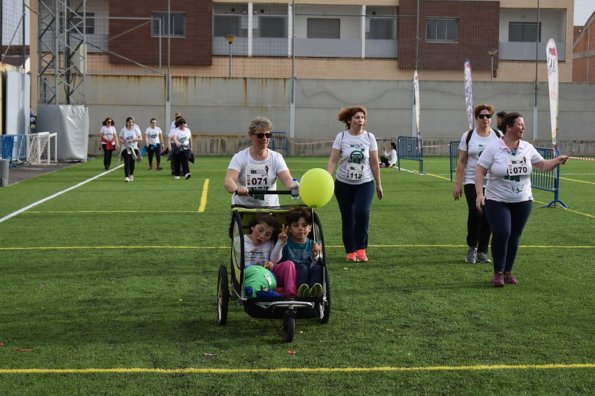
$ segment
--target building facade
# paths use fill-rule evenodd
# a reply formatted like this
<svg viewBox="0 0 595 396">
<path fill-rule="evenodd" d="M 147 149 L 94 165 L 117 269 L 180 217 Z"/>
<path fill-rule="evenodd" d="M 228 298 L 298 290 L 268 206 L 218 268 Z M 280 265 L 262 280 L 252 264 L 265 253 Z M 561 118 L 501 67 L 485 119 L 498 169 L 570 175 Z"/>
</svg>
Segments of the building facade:
<svg viewBox="0 0 595 396">
<path fill-rule="evenodd" d="M 572 81 L 572 34 L 573 0 L 543 0 L 538 3 L 532 0 L 473 1 L 397 0 L 276 0 L 249 1 L 209 0 L 194 1 L 173 0 L 86 0 L 87 35 L 90 73 L 116 73 L 135 63 L 152 67 L 173 66 L 172 74 L 212 77 L 302 78 L 403 80 L 410 79 L 413 68 L 420 70 L 420 80 L 458 80 L 465 58 L 470 60 L 477 79 L 503 81 L 534 81 L 536 66 L 545 70 L 545 47 L 549 38 L 554 38 L 558 46 L 561 82 Z"/>
<path fill-rule="evenodd" d="M 580 29 L 580 33 L 576 37 L 573 48 L 573 82 L 595 83 L 595 13 L 593 13 L 584 26 Z"/>
</svg>

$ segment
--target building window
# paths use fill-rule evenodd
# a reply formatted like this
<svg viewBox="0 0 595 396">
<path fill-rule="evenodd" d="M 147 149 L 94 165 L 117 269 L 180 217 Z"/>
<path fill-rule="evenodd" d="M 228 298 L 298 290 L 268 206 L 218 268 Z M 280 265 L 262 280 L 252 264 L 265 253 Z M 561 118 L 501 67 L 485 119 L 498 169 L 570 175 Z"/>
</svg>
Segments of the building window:
<svg viewBox="0 0 595 396">
<path fill-rule="evenodd" d="M 509 42 L 536 42 L 537 40 L 541 43 L 541 22 L 539 25 L 535 22 L 509 22 Z"/>
<path fill-rule="evenodd" d="M 239 37 L 241 36 L 241 15 L 214 15 L 214 37 L 223 37 L 229 34 Z"/>
<path fill-rule="evenodd" d="M 307 39 L 340 39 L 340 18 L 307 18 Z"/>
<path fill-rule="evenodd" d="M 259 19 L 259 27 L 260 37 L 275 38 L 283 38 L 287 37 L 286 17 L 278 16 L 268 16 L 262 15 L 258 17 Z"/>
<path fill-rule="evenodd" d="M 95 13 L 86 13 L 85 20 L 86 24 L 84 34 L 90 35 L 95 33 Z M 79 15 L 71 14 L 71 24 L 70 28 L 74 27 L 82 33 L 83 27 L 83 18 Z M 64 13 L 60 13 L 60 28 L 59 30 L 62 34 L 64 31 L 65 22 Z"/>
<path fill-rule="evenodd" d="M 437 18 L 431 17 L 426 19 L 426 41 L 431 42 L 458 42 L 459 21 L 458 18 Z"/>
<path fill-rule="evenodd" d="M 393 40 L 395 37 L 395 33 L 394 18 L 369 18 L 369 30 L 367 33 L 367 39 L 388 40 Z"/>
<path fill-rule="evenodd" d="M 169 20 L 172 23 L 168 23 L 168 12 L 151 12 L 152 24 L 152 37 L 167 37 L 169 33 L 173 37 L 185 37 L 186 35 L 185 29 L 186 15 L 182 12 L 171 12 Z"/>
</svg>

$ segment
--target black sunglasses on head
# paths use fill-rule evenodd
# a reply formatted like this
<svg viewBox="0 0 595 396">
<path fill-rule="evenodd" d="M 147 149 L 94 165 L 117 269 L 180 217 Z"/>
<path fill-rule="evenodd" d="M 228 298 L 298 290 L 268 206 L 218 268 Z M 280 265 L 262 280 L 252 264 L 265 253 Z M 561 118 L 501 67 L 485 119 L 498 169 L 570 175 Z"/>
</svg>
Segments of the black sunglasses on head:
<svg viewBox="0 0 595 396">
<path fill-rule="evenodd" d="M 272 135 L 271 133 L 256 133 L 255 136 L 260 139 L 262 139 L 266 137 L 267 139 L 271 139 Z"/>
<path fill-rule="evenodd" d="M 491 119 L 492 115 L 490 114 L 480 114 L 479 113 L 478 118 L 483 119 Z"/>
</svg>

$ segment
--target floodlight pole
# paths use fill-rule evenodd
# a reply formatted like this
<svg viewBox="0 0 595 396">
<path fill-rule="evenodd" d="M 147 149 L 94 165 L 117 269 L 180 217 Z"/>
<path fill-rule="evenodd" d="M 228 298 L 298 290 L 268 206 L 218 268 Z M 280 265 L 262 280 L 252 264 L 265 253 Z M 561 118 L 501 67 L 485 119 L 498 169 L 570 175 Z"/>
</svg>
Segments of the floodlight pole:
<svg viewBox="0 0 595 396">
<path fill-rule="evenodd" d="M 235 35 L 231 34 L 227 34 L 226 36 L 225 34 L 225 38 L 228 43 L 228 52 L 229 56 L 228 69 L 228 78 L 231 78 L 232 64 L 232 44 L 234 43 L 235 39 Z"/>
</svg>

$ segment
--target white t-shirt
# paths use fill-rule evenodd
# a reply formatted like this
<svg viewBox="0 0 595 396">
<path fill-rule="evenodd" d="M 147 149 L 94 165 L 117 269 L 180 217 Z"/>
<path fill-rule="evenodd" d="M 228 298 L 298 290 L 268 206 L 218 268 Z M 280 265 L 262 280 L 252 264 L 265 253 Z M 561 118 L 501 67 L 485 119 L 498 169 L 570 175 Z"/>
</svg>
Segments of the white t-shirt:
<svg viewBox="0 0 595 396">
<path fill-rule="evenodd" d="M 138 137 L 142 137 L 139 127 L 135 123 L 131 131 L 125 127 L 122 129 L 119 136 L 123 142 L 123 145 L 127 148 L 138 149 L 138 142 L 133 140 L 133 139 Z"/>
<path fill-rule="evenodd" d="M 275 264 L 279 262 L 281 258 L 283 246 L 278 241 L 275 245 L 271 240 L 259 245 L 255 245 L 249 236 L 250 235 L 244 235 L 244 269 L 252 265 L 258 265 L 263 266 L 266 262 L 270 261 Z"/>
<path fill-rule="evenodd" d="M 347 130 L 337 134 L 332 147 L 340 151 L 339 167 L 336 173 L 336 179 L 344 183 L 356 185 L 365 183 L 373 180 L 373 175 L 370 166 L 370 151 L 378 151 L 377 142 L 374 135 L 366 131 L 357 136 L 353 136 Z"/>
<path fill-rule="evenodd" d="M 111 141 L 115 143 L 115 141 L 116 129 L 112 126 L 102 126 L 100 130 L 100 137 L 104 139 L 104 140 L 108 142 Z"/>
<path fill-rule="evenodd" d="M 530 176 L 532 171 L 532 164 L 545 160 L 530 143 L 524 141 L 520 141 L 519 146 L 516 150 L 512 150 L 507 147 L 503 140 L 500 139 L 488 145 L 483 151 L 478 161 L 478 165 L 488 169 L 488 181 L 485 192 L 485 198 L 494 201 L 513 203 L 533 200 L 532 193 Z"/>
<path fill-rule="evenodd" d="M 254 160 L 250 154 L 250 148 L 246 148 L 233 156 L 229 164 L 228 168 L 239 172 L 239 176 L 237 182 L 238 186 L 246 186 L 250 190 L 263 190 L 276 191 L 277 174 L 289 170 L 281 154 L 268 148 L 268 154 L 266 159 L 262 160 Z M 279 206 L 279 199 L 278 195 L 273 194 L 250 196 L 245 197 L 232 194 L 232 204 L 262 207 Z"/>
<path fill-rule="evenodd" d="M 390 151 L 384 153 L 385 157 L 386 157 L 388 162 L 388 166 L 393 166 L 396 164 L 397 160 L 397 153 L 395 149 L 391 149 Z"/>
<path fill-rule="evenodd" d="M 500 139 L 491 128 L 489 135 L 484 137 L 479 135 L 476 128 L 474 129 L 469 142 L 469 146 L 467 147 L 466 141 L 469 131 L 465 132 L 462 136 L 459 146 L 459 150 L 467 152 L 468 157 L 464 172 L 463 185 L 471 184 L 475 184 L 474 177 L 475 179 L 475 169 L 479 158 L 485 147 L 491 143 Z M 484 187 L 486 182 L 484 181 Z"/>
<path fill-rule="evenodd" d="M 186 148 L 190 147 L 191 135 L 191 131 L 187 128 L 182 129 L 178 128 L 176 128 L 172 133 L 171 137 L 176 136 L 178 140 L 178 141 L 182 146 L 182 147 Z"/>
<path fill-rule="evenodd" d="M 157 127 L 153 128 L 149 127 L 145 130 L 145 135 L 148 139 L 148 143 L 149 145 L 153 145 L 160 144 L 160 134 L 162 134 L 161 128 Z"/>
</svg>

